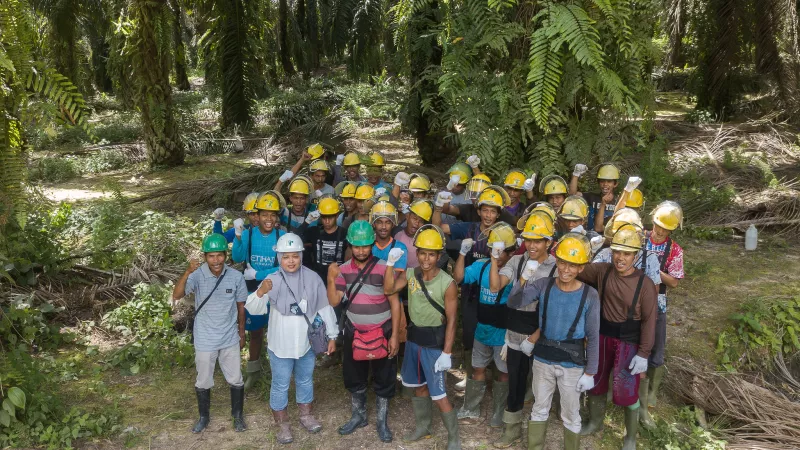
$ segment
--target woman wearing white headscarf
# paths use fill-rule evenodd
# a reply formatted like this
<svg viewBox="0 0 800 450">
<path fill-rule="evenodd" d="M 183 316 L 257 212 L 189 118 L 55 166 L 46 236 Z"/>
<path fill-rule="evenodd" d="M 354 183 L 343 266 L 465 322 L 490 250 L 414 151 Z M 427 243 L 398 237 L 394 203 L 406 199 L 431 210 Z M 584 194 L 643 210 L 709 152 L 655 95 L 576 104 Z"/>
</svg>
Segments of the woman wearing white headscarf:
<svg viewBox="0 0 800 450">
<path fill-rule="evenodd" d="M 338 327 L 334 311 L 328 302 L 326 289 L 319 275 L 302 264 L 303 242 L 297 234 L 287 233 L 279 238 L 276 248 L 280 269 L 263 280 L 258 289 L 249 296 L 245 306 L 253 314 L 265 314 L 268 301 L 271 310 L 268 327 L 268 348 L 272 378 L 269 403 L 276 423 L 279 427 L 277 441 L 283 444 L 291 443 L 293 439 L 288 419 L 288 393 L 292 375 L 295 379 L 297 404 L 300 411 L 300 422 L 311 434 L 320 431 L 322 426 L 312 414 L 313 390 L 313 374 L 315 366 L 315 356 L 309 337 L 309 323 L 314 331 L 325 324 L 328 355 L 335 350 L 335 339 L 338 334 Z"/>
</svg>

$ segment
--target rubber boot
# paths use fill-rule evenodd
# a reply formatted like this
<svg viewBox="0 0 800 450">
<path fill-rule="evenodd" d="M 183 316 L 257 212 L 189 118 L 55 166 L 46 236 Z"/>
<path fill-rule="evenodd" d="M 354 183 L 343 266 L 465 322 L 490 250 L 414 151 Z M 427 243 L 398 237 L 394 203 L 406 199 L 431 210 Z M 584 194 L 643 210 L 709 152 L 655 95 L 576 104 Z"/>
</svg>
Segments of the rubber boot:
<svg viewBox="0 0 800 450">
<path fill-rule="evenodd" d="M 199 418 L 192 429 L 192 433 L 199 433 L 206 428 L 210 421 L 210 401 L 211 393 L 210 389 L 203 389 L 195 388 L 198 405 Z"/>
<path fill-rule="evenodd" d="M 381 397 L 379 395 L 376 399 L 376 428 L 379 439 L 383 442 L 386 443 L 392 442 L 393 438 L 393 434 L 388 426 L 388 414 L 389 398 Z"/>
<path fill-rule="evenodd" d="M 639 396 L 640 408 L 638 409 L 639 413 L 639 419 L 642 426 L 647 429 L 653 429 L 656 425 L 650 415 L 648 407 L 643 406 L 648 404 L 650 380 L 649 378 L 640 379 Z"/>
<path fill-rule="evenodd" d="M 281 444 L 288 444 L 293 442 L 293 437 L 291 431 L 287 409 L 279 411 L 273 411 L 273 417 L 278 428 L 278 432 L 276 437 L 277 441 Z"/>
<path fill-rule="evenodd" d="M 403 441 L 408 442 L 414 442 L 423 439 L 427 439 L 431 437 L 432 410 L 432 399 L 428 396 L 423 397 L 412 397 L 412 407 L 415 418 L 415 430 L 403 437 Z"/>
<path fill-rule="evenodd" d="M 607 402 L 606 393 L 599 395 L 588 395 L 589 405 L 589 419 L 582 424 L 582 428 L 579 435 L 583 436 L 593 434 L 604 429 L 604 419 Z"/>
<path fill-rule="evenodd" d="M 509 389 L 509 385 L 508 382 L 494 381 L 492 388 L 493 410 L 490 422 L 490 427 L 495 428 L 499 428 L 503 426 L 503 414 L 507 405 L 507 401 Z"/>
<path fill-rule="evenodd" d="M 354 432 L 356 429 L 364 427 L 368 425 L 366 406 L 366 398 L 367 400 L 366 390 L 362 390 L 351 394 L 351 409 L 352 413 L 351 418 L 347 423 L 339 427 L 338 431 L 340 435 L 348 435 Z"/>
<path fill-rule="evenodd" d="M 580 450 L 580 435 L 569 430 L 565 428 L 563 429 L 564 436 L 564 450 Z"/>
<path fill-rule="evenodd" d="M 650 382 L 648 398 L 648 403 L 643 402 L 640 406 L 656 407 L 657 403 L 657 396 L 658 390 L 663 380 L 665 372 L 665 366 L 660 366 L 658 367 L 649 367 L 647 373 L 647 378 L 651 380 Z"/>
<path fill-rule="evenodd" d="M 636 442 L 638 430 L 639 417 L 639 413 L 638 409 L 642 408 L 640 405 L 637 409 L 632 409 L 629 407 L 625 408 L 625 420 L 626 434 L 623 441 L 622 450 L 636 450 Z"/>
<path fill-rule="evenodd" d="M 494 448 L 508 448 L 520 442 L 522 433 L 523 410 L 512 412 L 505 410 L 503 416 L 504 428 L 503 433 L 499 440 L 493 443 Z"/>
<path fill-rule="evenodd" d="M 472 362 L 472 350 L 464 350 L 463 366 L 464 368 L 465 378 L 460 381 L 454 385 L 454 390 L 460 392 L 465 392 L 467 383 L 471 378 L 473 370 L 471 362 Z"/>
<path fill-rule="evenodd" d="M 246 368 L 244 383 L 244 388 L 247 392 L 253 387 L 260 377 L 262 369 L 261 363 L 260 359 L 252 361 L 248 361 Z"/>
<path fill-rule="evenodd" d="M 480 404 L 484 395 L 486 387 L 486 382 L 469 379 L 467 379 L 466 391 L 462 408 L 458 410 L 457 417 L 459 420 L 466 419 L 480 419 Z"/>
<path fill-rule="evenodd" d="M 459 427 L 456 412 L 454 409 L 446 413 L 441 413 L 443 424 L 448 433 L 448 437 L 446 450 L 460 450 L 461 446 L 459 434 Z"/>
<path fill-rule="evenodd" d="M 307 431 L 311 433 L 315 433 L 319 432 L 322 428 L 321 423 L 314 417 L 312 403 L 306 404 L 298 404 L 298 408 L 300 413 L 299 418 L 300 423 Z"/>
<path fill-rule="evenodd" d="M 528 437 L 528 450 L 543 450 L 547 432 L 547 421 L 529 421 L 527 433 Z"/>
<path fill-rule="evenodd" d="M 233 418 L 233 427 L 235 432 L 242 432 L 247 429 L 243 414 L 244 392 L 243 386 L 230 386 L 231 402 L 231 414 Z"/>
</svg>

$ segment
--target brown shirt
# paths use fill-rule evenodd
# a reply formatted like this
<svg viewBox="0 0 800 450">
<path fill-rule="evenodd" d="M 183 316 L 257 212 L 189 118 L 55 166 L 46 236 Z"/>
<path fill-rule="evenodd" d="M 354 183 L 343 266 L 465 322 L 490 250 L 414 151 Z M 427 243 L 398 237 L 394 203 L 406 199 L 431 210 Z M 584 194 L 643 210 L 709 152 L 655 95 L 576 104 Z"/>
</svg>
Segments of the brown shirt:
<svg viewBox="0 0 800 450">
<path fill-rule="evenodd" d="M 632 303 L 634 294 L 643 271 L 637 269 L 629 276 L 621 277 L 610 263 L 593 263 L 586 265 L 582 273 L 578 274 L 578 279 L 596 288 L 601 295 L 601 317 L 611 322 L 626 322 L 628 311 Z M 634 320 L 640 320 L 641 329 L 638 355 L 644 358 L 648 358 L 653 347 L 657 314 L 657 290 L 652 280 L 645 276 L 634 314 Z M 606 291 L 602 292 L 602 281 L 607 271 L 611 271 L 606 284 Z"/>
</svg>

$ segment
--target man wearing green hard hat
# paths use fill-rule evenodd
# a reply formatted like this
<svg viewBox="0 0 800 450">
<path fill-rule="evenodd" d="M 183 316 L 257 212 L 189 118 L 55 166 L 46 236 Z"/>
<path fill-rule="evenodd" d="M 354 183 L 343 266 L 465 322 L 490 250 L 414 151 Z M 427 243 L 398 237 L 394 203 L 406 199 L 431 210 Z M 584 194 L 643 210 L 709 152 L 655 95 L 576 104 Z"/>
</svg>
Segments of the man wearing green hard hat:
<svg viewBox="0 0 800 450">
<path fill-rule="evenodd" d="M 210 403 L 211 389 L 214 384 L 214 371 L 217 360 L 230 387 L 233 428 L 237 433 L 246 429 L 243 413 L 244 393 L 240 351 L 245 345 L 245 320 L 244 305 L 247 298 L 247 289 L 242 273 L 227 267 L 226 261 L 228 246 L 227 240 L 223 235 L 214 233 L 203 239 L 202 248 L 205 264 L 192 259 L 187 269 L 177 282 L 173 291 L 173 303 L 190 294 L 194 294 L 194 308 L 193 340 L 197 373 L 195 388 L 200 418 L 191 430 L 198 434 L 206 428 L 210 420 Z"/>
</svg>

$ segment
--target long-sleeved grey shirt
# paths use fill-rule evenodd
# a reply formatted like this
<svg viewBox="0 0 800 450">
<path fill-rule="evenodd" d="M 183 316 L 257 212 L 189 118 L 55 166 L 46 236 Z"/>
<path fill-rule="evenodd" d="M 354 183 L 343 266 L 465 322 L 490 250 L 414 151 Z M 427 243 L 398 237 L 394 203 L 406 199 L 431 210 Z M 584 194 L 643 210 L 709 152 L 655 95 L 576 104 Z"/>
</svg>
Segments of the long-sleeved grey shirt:
<svg viewBox="0 0 800 450">
<path fill-rule="evenodd" d="M 511 297 L 516 294 L 519 298 L 522 294 L 522 289 L 518 289 L 521 272 L 529 260 L 527 252 L 525 254 L 513 256 L 499 271 L 499 274 L 509 279 L 513 286 L 509 299 L 508 308 L 515 309 L 521 311 L 536 311 L 538 306 L 538 300 L 517 308 L 511 307 Z M 529 282 L 548 277 L 555 273 L 553 269 L 555 268 L 555 259 L 552 255 L 548 255 L 544 262 L 540 264 Z M 520 351 L 520 343 L 529 336 L 511 330 L 507 330 L 506 335 L 506 340 L 510 348 Z M 518 304 L 523 302 L 519 299 Z"/>
</svg>

